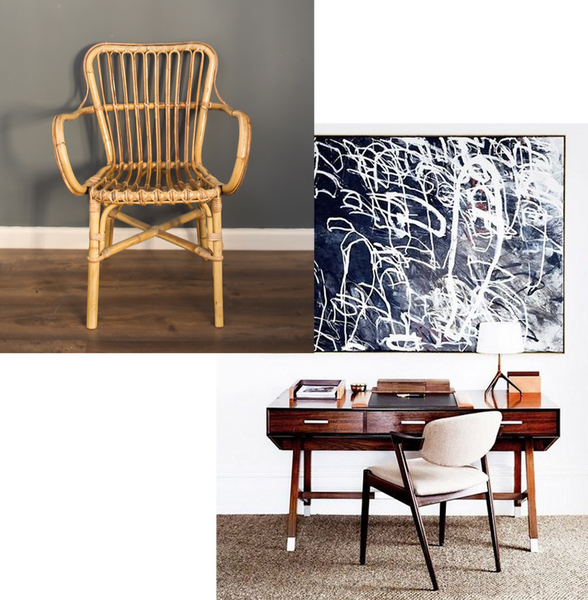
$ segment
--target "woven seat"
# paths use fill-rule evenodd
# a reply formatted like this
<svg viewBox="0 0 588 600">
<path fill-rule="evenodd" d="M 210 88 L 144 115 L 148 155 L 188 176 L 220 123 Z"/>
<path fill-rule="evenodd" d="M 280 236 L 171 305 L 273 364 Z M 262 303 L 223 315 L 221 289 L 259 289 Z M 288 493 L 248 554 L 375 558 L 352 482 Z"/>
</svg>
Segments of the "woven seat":
<svg viewBox="0 0 588 600">
<path fill-rule="evenodd" d="M 53 122 L 53 142 L 56 159 L 67 187 L 76 195 L 88 194 L 90 216 L 87 327 L 93 329 L 97 327 L 99 272 L 99 263 L 116 253 L 153 237 L 159 237 L 211 261 L 214 285 L 215 326 L 223 327 L 221 197 L 235 192 L 242 183 L 248 163 L 251 135 L 250 119 L 245 113 L 232 109 L 216 91 L 217 54 L 205 43 L 190 42 L 180 44 L 97 44 L 88 51 L 84 60 L 84 70 L 88 91 L 78 110 L 73 113 L 58 115 Z M 107 164 L 82 184 L 75 178 L 65 143 L 64 124 L 85 115 L 96 115 L 105 151 Z M 202 150 L 209 110 L 217 110 L 237 119 L 239 127 L 236 161 L 228 183 L 222 183 L 208 171 L 202 162 Z M 122 212 L 126 205 L 159 205 L 163 204 L 183 205 L 189 212 L 160 225 L 151 226 Z M 143 231 L 113 245 L 114 220 L 120 220 Z M 198 244 L 190 242 L 167 231 L 192 220 L 196 222 Z M 210 102 L 213 88 L 220 102 Z M 89 95 L 92 101 L 92 106 L 84 106 Z"/>
<path fill-rule="evenodd" d="M 135 162 L 131 169 L 118 169 L 101 178 L 92 178 L 86 182 L 90 199 L 104 203 L 137 204 L 145 205 L 150 204 L 171 204 L 197 202 L 207 202 L 212 199 L 220 196 L 220 187 L 201 178 L 200 174 L 187 171 L 187 177 L 183 171 L 185 166 L 178 167 L 179 173 L 174 166 L 160 173 L 160 179 L 167 184 L 159 186 L 140 186 L 137 182 L 130 184 L 126 181 L 128 170 L 133 180 L 141 180 L 149 169 L 145 162 L 138 166 Z"/>
</svg>

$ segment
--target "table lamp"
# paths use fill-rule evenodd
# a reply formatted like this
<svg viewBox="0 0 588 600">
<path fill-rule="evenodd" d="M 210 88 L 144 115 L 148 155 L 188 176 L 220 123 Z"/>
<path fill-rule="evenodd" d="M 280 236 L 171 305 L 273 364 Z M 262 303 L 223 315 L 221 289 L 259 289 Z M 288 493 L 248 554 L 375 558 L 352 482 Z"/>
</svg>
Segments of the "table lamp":
<svg viewBox="0 0 588 600">
<path fill-rule="evenodd" d="M 492 392 L 499 379 L 503 379 L 518 391 L 522 398 L 522 391 L 501 372 L 501 354 L 510 354 L 521 353 L 524 351 L 524 347 L 520 325 L 518 321 L 513 321 L 509 322 L 486 322 L 480 323 L 478 335 L 477 352 L 487 354 L 498 354 L 498 365 L 497 372 L 489 385 L 485 391 L 485 396 L 488 392 Z"/>
</svg>

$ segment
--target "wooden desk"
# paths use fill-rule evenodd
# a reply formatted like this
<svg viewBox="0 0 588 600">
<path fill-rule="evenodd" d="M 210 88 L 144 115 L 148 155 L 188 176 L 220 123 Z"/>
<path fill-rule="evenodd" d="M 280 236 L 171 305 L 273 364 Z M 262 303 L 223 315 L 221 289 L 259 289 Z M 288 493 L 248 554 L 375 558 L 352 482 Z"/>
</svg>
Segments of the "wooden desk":
<svg viewBox="0 0 588 600">
<path fill-rule="evenodd" d="M 306 515 L 310 514 L 311 499 L 361 498 L 361 492 L 313 492 L 311 484 L 311 459 L 313 451 L 360 450 L 393 450 L 389 434 L 391 430 L 417 435 L 421 434 L 425 423 L 435 419 L 497 408 L 503 414 L 503 422 L 493 451 L 514 452 L 514 483 L 512 493 L 494 493 L 494 499 L 514 501 L 516 515 L 523 501 L 528 500 L 528 524 L 531 551 L 538 551 L 538 536 L 534 468 L 534 451 L 546 451 L 560 436 L 560 410 L 541 394 L 525 394 L 520 402 L 518 393 L 507 396 L 506 392 L 495 391 L 494 399 L 484 400 L 484 391 L 466 391 L 456 392 L 459 407 L 444 409 L 371 409 L 355 397 L 353 401 L 350 390 L 340 401 L 291 401 L 287 390 L 267 408 L 267 435 L 279 449 L 293 451 L 287 542 L 287 550 L 295 550 L 298 500 L 302 500 Z M 522 491 L 522 455 L 524 451 L 527 489 Z M 303 459 L 303 490 L 298 489 L 302 455 Z M 362 483 L 358 478 L 358 489 Z"/>
</svg>

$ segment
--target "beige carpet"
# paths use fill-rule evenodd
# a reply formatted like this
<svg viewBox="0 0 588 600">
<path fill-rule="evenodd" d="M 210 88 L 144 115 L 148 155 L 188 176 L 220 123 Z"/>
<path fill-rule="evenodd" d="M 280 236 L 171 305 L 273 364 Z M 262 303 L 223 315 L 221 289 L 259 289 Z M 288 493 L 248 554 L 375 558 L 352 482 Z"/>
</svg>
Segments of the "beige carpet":
<svg viewBox="0 0 588 600">
<path fill-rule="evenodd" d="M 217 522 L 217 600 L 368 600 L 433 598 L 438 599 L 545 599 L 588 600 L 588 516 L 539 517 L 540 553 L 528 553 L 527 523 L 526 518 L 498 517 L 498 527 L 503 572 L 495 573 L 487 520 L 483 517 L 448 517 L 445 547 L 437 547 L 437 520 L 433 517 L 424 518 L 432 555 L 441 591 L 433 592 L 411 518 L 371 516 L 366 566 L 358 565 L 359 541 L 359 518 L 354 516 L 324 516 L 300 517 L 296 552 L 286 553 L 286 516 L 220 515 Z"/>
</svg>

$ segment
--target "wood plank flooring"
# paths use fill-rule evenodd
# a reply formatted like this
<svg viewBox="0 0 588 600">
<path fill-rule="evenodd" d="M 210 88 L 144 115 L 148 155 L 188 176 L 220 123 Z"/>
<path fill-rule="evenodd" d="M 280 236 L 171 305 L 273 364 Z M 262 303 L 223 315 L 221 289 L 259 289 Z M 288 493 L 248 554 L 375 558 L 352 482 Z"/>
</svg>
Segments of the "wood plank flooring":
<svg viewBox="0 0 588 600">
<path fill-rule="evenodd" d="M 246 353 L 257 352 L 280 353 L 313 351 L 313 252 L 226 251 L 224 263 L 224 295 L 225 327 L 214 328 L 212 277 L 212 264 L 181 250 L 131 250 L 112 257 L 101 265 L 98 328 L 92 331 L 85 328 L 87 271 L 86 252 L 81 250 L 36 250 L 0 249 L 0 352 L 105 352 Z"/>
</svg>

